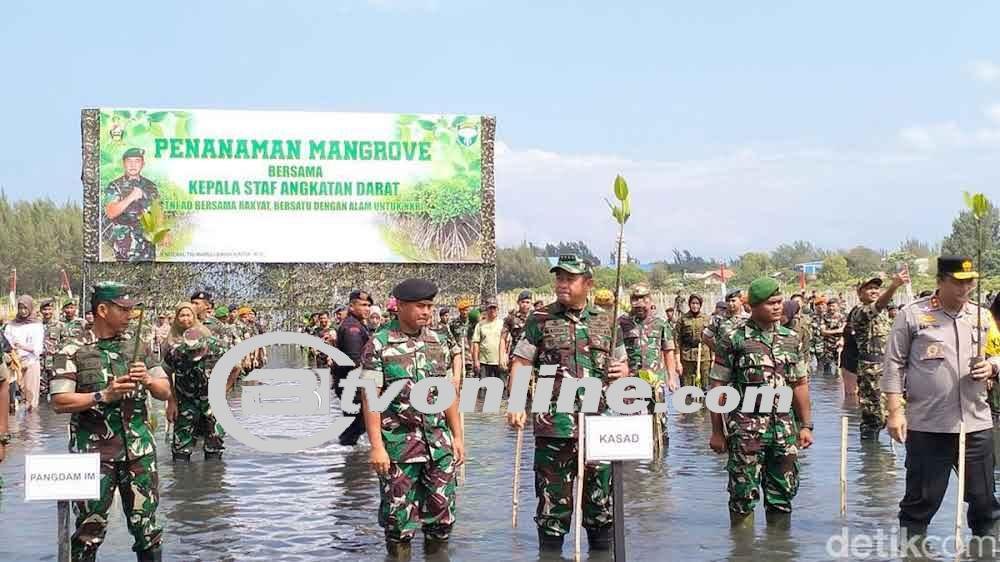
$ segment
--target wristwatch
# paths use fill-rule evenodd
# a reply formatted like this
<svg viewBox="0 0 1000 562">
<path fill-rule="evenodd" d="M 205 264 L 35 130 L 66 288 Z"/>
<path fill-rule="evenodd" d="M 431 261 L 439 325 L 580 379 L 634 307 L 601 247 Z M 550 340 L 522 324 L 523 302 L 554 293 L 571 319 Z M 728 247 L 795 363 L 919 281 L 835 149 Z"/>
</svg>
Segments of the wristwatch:
<svg viewBox="0 0 1000 562">
<path fill-rule="evenodd" d="M 814 424 L 812 423 L 805 423 L 800 425 L 800 429 L 809 429 L 810 431 L 814 431 Z"/>
<path fill-rule="evenodd" d="M 92 396 L 95 402 L 95 405 L 103 403 L 104 396 L 102 391 L 98 391 L 94 392 Z"/>
</svg>

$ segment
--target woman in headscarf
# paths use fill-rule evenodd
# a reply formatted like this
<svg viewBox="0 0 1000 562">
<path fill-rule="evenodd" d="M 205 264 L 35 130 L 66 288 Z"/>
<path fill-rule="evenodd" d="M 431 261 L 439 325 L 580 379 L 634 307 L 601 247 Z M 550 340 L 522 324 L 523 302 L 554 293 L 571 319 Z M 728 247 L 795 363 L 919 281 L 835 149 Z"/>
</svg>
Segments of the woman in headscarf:
<svg viewBox="0 0 1000 562">
<path fill-rule="evenodd" d="M 199 322 L 193 303 L 183 302 L 176 307 L 174 318 L 164 351 L 164 366 L 171 378 L 173 391 L 167 407 L 167 419 L 174 424 L 172 447 L 172 459 L 189 461 L 195 439 L 202 438 L 205 458 L 221 458 L 223 448 L 223 431 L 212 413 L 208 397 L 208 383 L 211 370 L 222 353 L 219 343 L 209 329 Z"/>
<path fill-rule="evenodd" d="M 41 367 L 40 358 L 43 352 L 44 338 L 44 327 L 35 314 L 34 301 L 30 295 L 23 295 L 17 299 L 18 312 L 15 319 L 5 327 L 4 334 L 8 341 L 16 352 L 20 363 L 19 384 L 22 396 L 22 402 L 26 404 L 28 412 L 32 412 L 39 404 L 39 395 Z"/>
</svg>

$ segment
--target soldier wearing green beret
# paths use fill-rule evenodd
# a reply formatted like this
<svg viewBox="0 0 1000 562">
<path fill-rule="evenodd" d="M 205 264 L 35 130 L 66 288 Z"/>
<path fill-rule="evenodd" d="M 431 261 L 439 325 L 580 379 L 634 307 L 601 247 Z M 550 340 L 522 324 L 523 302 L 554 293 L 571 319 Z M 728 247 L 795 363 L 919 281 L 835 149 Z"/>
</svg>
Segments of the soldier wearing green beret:
<svg viewBox="0 0 1000 562">
<path fill-rule="evenodd" d="M 807 377 L 797 366 L 801 360 L 798 334 L 780 324 L 783 301 L 777 281 L 763 276 L 752 282 L 749 289 L 750 319 L 724 334 L 718 343 L 715 361 L 710 374 L 712 387 L 728 385 L 736 389 L 742 402 L 749 389 L 757 387 L 776 389 L 787 386 L 793 388 L 792 412 L 780 413 L 776 412 L 776 394 L 768 404 L 759 399 L 753 412 L 744 412 L 742 407 L 732 411 L 724 422 L 722 414 L 712 413 L 712 433 L 709 446 L 717 453 L 728 452 L 729 494 L 729 509 L 732 526 L 752 525 L 754 508 L 758 498 L 763 495 L 768 522 L 781 524 L 790 514 L 799 483 L 798 448 L 809 448 L 813 441 L 811 415 Z"/>
<path fill-rule="evenodd" d="M 90 329 L 64 346 L 55 357 L 51 390 L 53 407 L 56 413 L 71 413 L 69 450 L 73 453 L 99 453 L 101 464 L 100 499 L 75 502 L 76 530 L 72 537 L 72 559 L 76 561 L 95 560 L 97 551 L 106 534 L 109 514 L 116 488 L 121 495 L 123 509 L 138 561 L 160 561 L 162 530 L 155 517 L 159 499 L 155 441 L 149 424 L 148 395 L 165 402 L 171 398 L 170 384 L 163 369 L 145 344 L 137 346 L 126 331 L 133 308 L 137 305 L 129 288 L 117 283 L 106 282 L 95 285 L 91 299 L 94 322 Z"/>
<path fill-rule="evenodd" d="M 155 247 L 145 236 L 139 220 L 142 215 L 159 195 L 155 184 L 141 175 L 144 164 L 144 150 L 137 148 L 130 148 L 123 153 L 124 175 L 109 183 L 102 196 L 102 206 L 105 218 L 103 237 L 111 244 L 116 261 L 155 261 Z"/>
<path fill-rule="evenodd" d="M 515 348 L 510 380 L 511 389 L 520 367 L 538 368 L 544 365 L 558 365 L 554 375 L 538 372 L 539 381 L 545 376 L 554 377 L 553 396 L 558 396 L 565 379 L 595 377 L 601 379 L 605 390 L 612 381 L 629 373 L 625 349 L 620 339 L 612 346 L 611 335 L 613 318 L 598 306 L 588 304 L 588 295 L 594 284 L 591 265 L 573 254 L 564 254 L 550 271 L 555 274 L 556 301 L 529 316 L 522 337 Z M 538 503 L 535 519 L 541 549 L 559 551 L 570 526 L 574 505 L 573 482 L 577 473 L 578 415 L 558 412 L 554 401 L 547 412 L 535 415 L 533 419 L 535 487 Z M 611 468 L 609 463 L 587 464 L 584 470 L 582 517 L 582 526 L 586 529 L 591 550 L 609 550 L 612 545 L 611 530 L 613 526 Z M 510 411 L 506 416 L 508 425 L 518 429 L 525 427 L 527 413 Z"/>
</svg>

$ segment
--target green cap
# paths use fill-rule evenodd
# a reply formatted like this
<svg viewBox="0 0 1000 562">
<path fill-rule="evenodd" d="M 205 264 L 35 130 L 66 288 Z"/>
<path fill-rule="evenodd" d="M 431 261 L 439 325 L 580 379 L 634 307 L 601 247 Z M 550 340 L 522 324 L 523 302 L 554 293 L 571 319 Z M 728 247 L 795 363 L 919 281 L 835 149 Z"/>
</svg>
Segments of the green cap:
<svg viewBox="0 0 1000 562">
<path fill-rule="evenodd" d="M 102 302 L 112 302 L 123 307 L 132 307 L 141 304 L 133 297 L 134 293 L 133 288 L 118 282 L 99 282 L 93 286 L 93 290 L 91 302 L 95 304 Z"/>
<path fill-rule="evenodd" d="M 778 282 L 769 277 L 759 277 L 752 282 L 749 287 L 749 305 L 754 306 L 768 300 L 775 295 L 780 293 L 780 288 Z"/>
<path fill-rule="evenodd" d="M 592 275 L 593 271 L 590 264 L 575 254 L 560 254 L 557 264 L 550 269 L 550 273 L 554 273 L 559 269 L 571 274 L 579 274 Z"/>
<path fill-rule="evenodd" d="M 226 306 L 219 306 L 215 308 L 214 313 L 215 317 L 219 318 L 226 317 L 230 314 L 230 309 Z"/>
<path fill-rule="evenodd" d="M 122 158 L 137 157 L 144 157 L 144 149 L 133 147 L 126 150 L 123 154 Z"/>
</svg>

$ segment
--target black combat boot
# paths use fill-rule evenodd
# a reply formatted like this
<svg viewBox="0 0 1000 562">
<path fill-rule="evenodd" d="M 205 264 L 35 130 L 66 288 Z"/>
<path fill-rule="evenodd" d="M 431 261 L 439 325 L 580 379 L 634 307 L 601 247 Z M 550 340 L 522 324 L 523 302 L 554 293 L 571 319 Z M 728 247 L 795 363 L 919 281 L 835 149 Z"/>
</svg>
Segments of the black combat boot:
<svg viewBox="0 0 1000 562">
<path fill-rule="evenodd" d="M 390 558 L 397 560 L 409 560 L 411 555 L 411 543 L 408 541 L 404 541 L 386 540 L 386 546 L 387 552 Z"/>
<path fill-rule="evenodd" d="M 137 558 L 137 562 L 162 562 L 162 551 L 159 545 L 149 549 L 143 550 L 136 553 Z"/>
<path fill-rule="evenodd" d="M 223 452 L 221 451 L 204 451 L 204 460 L 221 460 Z"/>
<path fill-rule="evenodd" d="M 179 461 L 190 462 L 191 458 L 191 453 L 173 452 L 172 455 L 173 461 Z"/>
<path fill-rule="evenodd" d="M 610 550 L 613 542 L 612 525 L 598 528 L 586 528 L 588 540 L 589 549 L 593 551 L 606 551 Z"/>
<path fill-rule="evenodd" d="M 560 535 L 552 535 L 546 534 L 544 530 L 538 528 L 539 548 L 543 551 L 550 551 L 561 552 L 564 540 L 564 536 Z"/>
<path fill-rule="evenodd" d="M 447 552 L 448 548 L 448 539 L 442 539 L 428 536 L 424 536 L 424 550 L 425 556 L 431 556 L 443 552 Z"/>
</svg>

